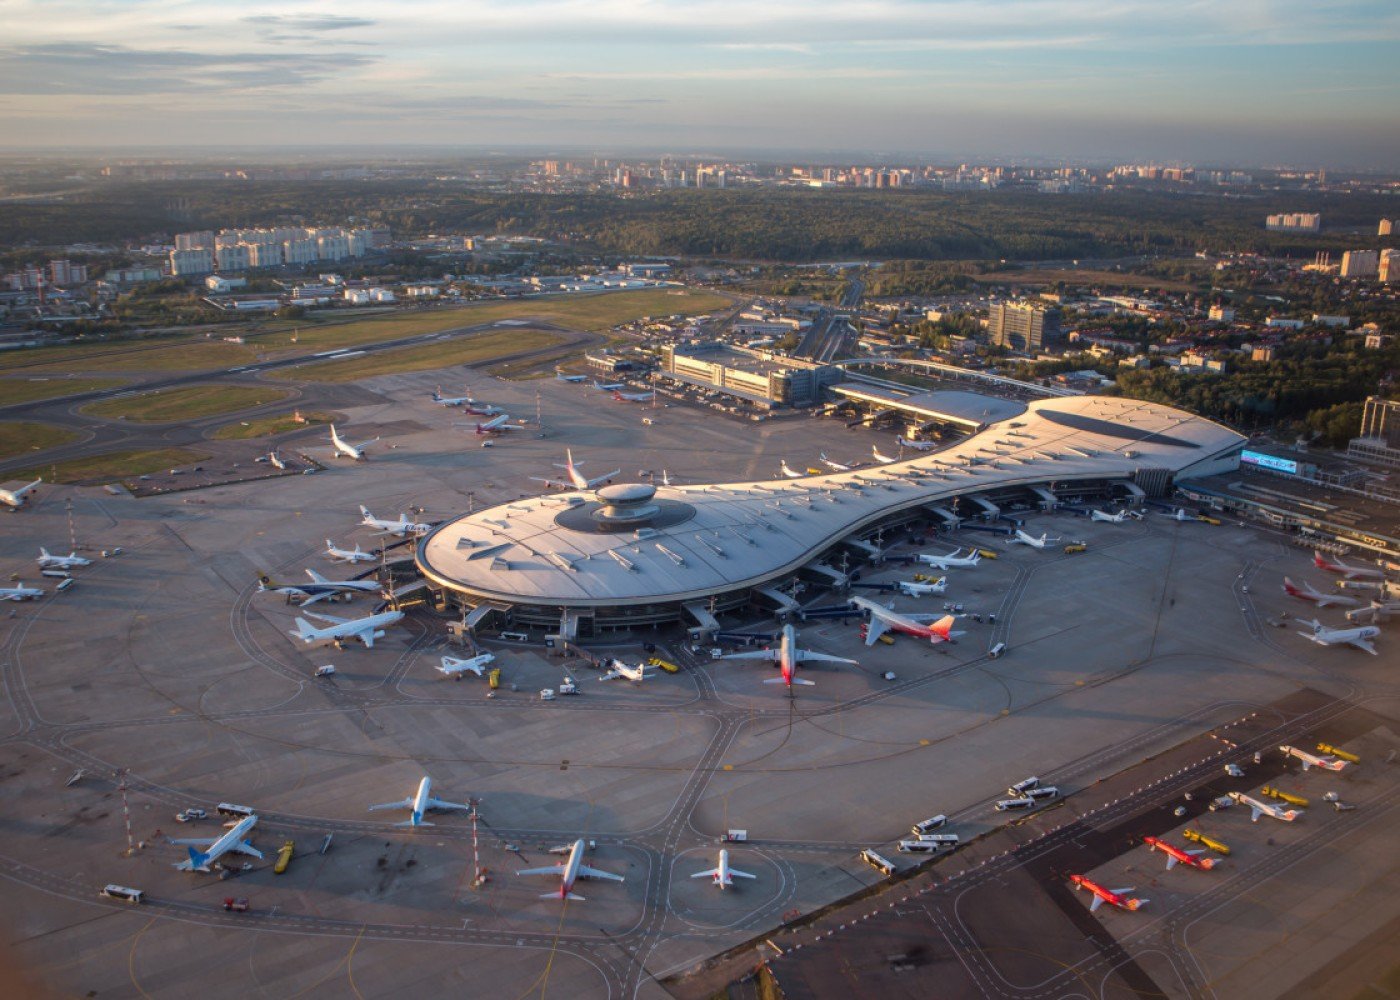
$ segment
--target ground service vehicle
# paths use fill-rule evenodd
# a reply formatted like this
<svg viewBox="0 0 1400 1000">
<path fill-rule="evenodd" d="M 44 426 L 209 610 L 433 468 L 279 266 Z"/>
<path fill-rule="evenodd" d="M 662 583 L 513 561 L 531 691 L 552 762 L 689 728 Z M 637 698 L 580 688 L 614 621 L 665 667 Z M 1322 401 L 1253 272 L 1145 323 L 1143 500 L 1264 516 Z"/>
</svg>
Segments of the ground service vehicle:
<svg viewBox="0 0 1400 1000">
<path fill-rule="evenodd" d="M 109 883 L 98 894 L 109 898 L 119 899 L 134 904 L 141 904 L 144 900 L 144 894 L 142 890 Z"/>
<path fill-rule="evenodd" d="M 1059 792 L 1057 786 L 1041 786 L 1025 791 L 1024 796 L 1035 801 L 1050 800 L 1059 797 Z"/>
<path fill-rule="evenodd" d="M 945 825 L 947 821 L 946 815 L 940 814 L 914 824 L 911 829 L 911 832 L 916 835 L 926 834 Z"/>
<path fill-rule="evenodd" d="M 935 843 L 918 840 L 902 840 L 898 842 L 898 851 L 905 853 L 935 853 L 941 846 Z"/>
<path fill-rule="evenodd" d="M 249 901 L 245 898 L 226 897 L 223 901 L 223 906 L 226 911 L 237 912 L 247 912 L 249 909 Z"/>
<path fill-rule="evenodd" d="M 76 579 L 70 577 L 59 583 L 55 589 L 56 593 L 67 591 L 73 587 L 76 583 Z"/>
<path fill-rule="evenodd" d="M 501 671 L 500 668 L 493 668 L 488 675 L 488 684 L 490 689 L 494 690 L 499 688 Z"/>
<path fill-rule="evenodd" d="M 216 808 L 216 812 L 222 816 L 243 818 L 249 816 L 254 815 L 254 810 L 250 807 L 228 803 L 220 803 Z"/>
<path fill-rule="evenodd" d="M 867 849 L 861 852 L 860 859 L 887 877 L 895 873 L 895 865 L 873 850 Z"/>
<path fill-rule="evenodd" d="M 275 874 L 281 874 L 285 872 L 293 856 L 294 850 L 294 840 L 286 840 L 280 850 L 273 869 Z"/>
<path fill-rule="evenodd" d="M 915 838 L 922 842 L 951 846 L 957 846 L 960 842 L 959 834 L 920 834 Z"/>
<path fill-rule="evenodd" d="M 656 667 L 670 674 L 674 674 L 679 672 L 679 667 L 675 664 L 671 662 L 657 657 L 653 657 L 648 661 L 649 665 Z"/>
<path fill-rule="evenodd" d="M 1029 809 L 1035 805 L 1035 800 L 1028 798 L 1016 798 L 997 801 L 995 807 L 997 811 L 1012 811 Z"/>
<path fill-rule="evenodd" d="M 1029 790 L 1038 787 L 1040 783 L 1040 778 L 1033 776 L 1011 785 L 1007 789 L 1008 796 L 1018 797 L 1022 796 Z"/>
<path fill-rule="evenodd" d="M 1220 841 L 1216 840 L 1193 829 L 1183 829 L 1182 834 L 1184 839 L 1197 843 L 1217 853 L 1228 856 L 1231 852 L 1229 846 Z"/>
<path fill-rule="evenodd" d="M 1085 552 L 1087 548 L 1087 545 L 1083 543 L 1072 543 L 1065 546 L 1063 550 L 1065 554 L 1075 554 Z"/>
</svg>

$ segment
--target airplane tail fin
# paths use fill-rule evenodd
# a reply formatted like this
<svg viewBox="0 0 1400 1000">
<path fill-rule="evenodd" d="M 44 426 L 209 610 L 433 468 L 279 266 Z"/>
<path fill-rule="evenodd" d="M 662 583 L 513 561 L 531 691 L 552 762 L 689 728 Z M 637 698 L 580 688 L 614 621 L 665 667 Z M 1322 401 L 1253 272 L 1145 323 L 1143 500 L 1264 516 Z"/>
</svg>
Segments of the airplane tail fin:
<svg viewBox="0 0 1400 1000">
<path fill-rule="evenodd" d="M 420 820 L 416 822 L 411 819 L 394 824 L 395 826 L 404 827 L 434 826 L 437 824 L 424 820 Z"/>
<path fill-rule="evenodd" d="M 192 870 L 205 868 L 209 860 L 209 855 L 200 852 L 190 845 L 187 849 Z"/>
<path fill-rule="evenodd" d="M 1133 898 L 1126 901 L 1127 910 L 1135 911 L 1151 900 L 1137 898 Z"/>
<path fill-rule="evenodd" d="M 304 618 L 298 616 L 295 620 L 297 627 L 297 635 L 305 641 L 311 641 L 315 637 L 317 630 Z"/>
<path fill-rule="evenodd" d="M 1218 862 L 1217 859 L 1211 858 L 1202 858 L 1197 861 L 1197 865 L 1204 870 L 1210 870 L 1214 868 Z"/>
<path fill-rule="evenodd" d="M 41 546 L 40 551 L 41 557 L 47 559 L 50 555 L 46 548 Z"/>
</svg>

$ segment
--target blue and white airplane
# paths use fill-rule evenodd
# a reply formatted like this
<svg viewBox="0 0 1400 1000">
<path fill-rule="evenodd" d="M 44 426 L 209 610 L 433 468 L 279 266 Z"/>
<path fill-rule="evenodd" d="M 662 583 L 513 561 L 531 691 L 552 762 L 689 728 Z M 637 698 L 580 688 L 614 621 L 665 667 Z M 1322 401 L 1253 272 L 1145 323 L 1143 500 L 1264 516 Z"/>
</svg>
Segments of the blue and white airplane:
<svg viewBox="0 0 1400 1000">
<path fill-rule="evenodd" d="M 74 551 L 67 556 L 50 554 L 42 545 L 37 561 L 41 568 L 67 569 L 91 565 L 91 560 L 77 556 Z"/>
<path fill-rule="evenodd" d="M 259 578 L 259 592 L 273 592 L 300 599 L 300 605 L 304 607 L 321 600 L 341 595 L 352 595 L 356 593 L 376 593 L 381 589 L 378 581 L 366 580 L 332 581 L 308 568 L 305 572 L 312 582 L 305 584 L 276 582 L 264 575 Z"/>
<path fill-rule="evenodd" d="M 369 812 L 387 809 L 410 809 L 410 818 L 395 825 L 415 827 L 430 826 L 436 825 L 423 819 L 424 813 L 429 810 L 446 810 L 471 811 L 473 807 L 469 804 L 451 803 L 433 797 L 431 793 L 431 779 L 424 775 L 414 796 L 400 801 L 379 804 L 369 807 Z"/>
<path fill-rule="evenodd" d="M 587 376 L 579 374 L 571 375 L 567 375 L 556 371 L 555 379 L 568 383 L 580 383 L 587 380 Z"/>
<path fill-rule="evenodd" d="M 209 872 L 211 863 L 231 851 L 249 855 L 259 859 L 264 857 L 245 837 L 250 834 L 258 819 L 257 815 L 248 815 L 239 820 L 234 826 L 219 838 L 209 839 L 182 839 L 170 840 L 172 844 L 187 846 L 189 858 L 175 865 L 178 870 Z M 203 852 L 196 847 L 205 847 Z"/>
</svg>

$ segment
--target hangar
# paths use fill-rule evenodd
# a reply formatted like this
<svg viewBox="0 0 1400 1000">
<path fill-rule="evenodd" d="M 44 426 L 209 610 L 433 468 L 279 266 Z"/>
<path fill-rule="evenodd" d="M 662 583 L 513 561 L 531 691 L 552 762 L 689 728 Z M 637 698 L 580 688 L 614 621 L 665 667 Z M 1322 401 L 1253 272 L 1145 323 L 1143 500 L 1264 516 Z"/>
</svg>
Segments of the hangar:
<svg viewBox="0 0 1400 1000">
<path fill-rule="evenodd" d="M 492 620 L 503 627 L 542 628 L 567 639 L 608 630 L 681 623 L 712 630 L 716 615 L 755 604 L 792 610 L 792 583 L 804 580 L 842 589 L 853 561 L 879 560 L 882 550 L 912 527 L 951 524 L 970 517 L 993 519 L 1009 504 L 1121 493 L 1163 495 L 1177 482 L 1237 469 L 1245 437 L 1214 422 L 1159 404 L 1113 397 L 1088 396 L 1041 400 L 1007 409 L 983 430 L 947 448 L 903 461 L 799 479 L 664 487 L 635 483 L 519 500 L 444 521 L 419 542 L 416 564 L 441 606 L 459 607 L 473 626 Z"/>
</svg>

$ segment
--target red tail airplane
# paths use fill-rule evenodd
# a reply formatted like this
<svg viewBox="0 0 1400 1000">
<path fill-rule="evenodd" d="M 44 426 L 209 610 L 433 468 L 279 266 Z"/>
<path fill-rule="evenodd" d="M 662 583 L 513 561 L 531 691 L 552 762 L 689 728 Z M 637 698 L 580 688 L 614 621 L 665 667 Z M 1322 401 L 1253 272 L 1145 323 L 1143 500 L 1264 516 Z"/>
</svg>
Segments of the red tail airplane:
<svg viewBox="0 0 1400 1000">
<path fill-rule="evenodd" d="M 1069 877 L 1076 889 L 1088 889 L 1095 897 L 1090 905 L 1090 911 L 1094 912 L 1105 902 L 1121 909 L 1135 911 L 1150 900 L 1124 895 L 1134 891 L 1132 887 L 1117 889 L 1107 889 L 1085 876 L 1076 874 Z"/>
<path fill-rule="evenodd" d="M 1167 871 L 1179 863 L 1207 871 L 1212 869 L 1217 863 L 1217 859 L 1206 857 L 1199 857 L 1206 852 L 1202 850 L 1189 851 L 1177 847 L 1155 837 L 1146 836 L 1143 842 L 1153 851 L 1161 850 L 1167 857 Z"/>
</svg>

